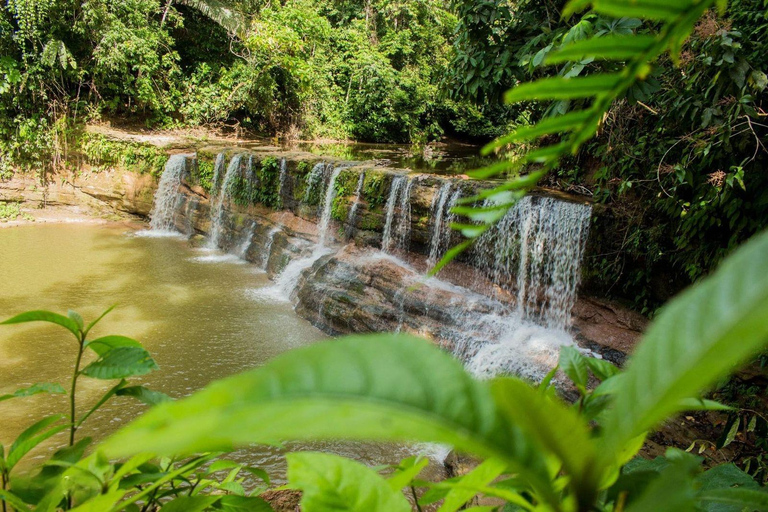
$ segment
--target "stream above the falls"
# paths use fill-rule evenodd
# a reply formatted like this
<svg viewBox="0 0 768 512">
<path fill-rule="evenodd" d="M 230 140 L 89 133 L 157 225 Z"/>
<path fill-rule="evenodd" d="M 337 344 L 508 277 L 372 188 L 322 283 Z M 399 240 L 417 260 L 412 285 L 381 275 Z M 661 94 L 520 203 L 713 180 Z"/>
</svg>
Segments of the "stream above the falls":
<svg viewBox="0 0 768 512">
<path fill-rule="evenodd" d="M 151 236 L 122 225 L 56 224 L 0 229 L 0 259 L 3 263 L 3 292 L 0 296 L 0 319 L 29 310 L 46 309 L 62 313 L 71 308 L 81 313 L 87 322 L 114 303 L 118 307 L 95 328 L 92 336 L 118 334 L 132 337 L 143 343 L 158 363 L 160 370 L 133 381 L 180 399 L 218 379 L 256 367 L 283 351 L 329 338 L 318 329 L 298 316 L 289 302 L 254 298 L 253 290 L 273 285 L 262 270 L 235 257 L 205 248 L 195 248 L 183 237 Z M 0 331 L 0 395 L 39 382 L 58 382 L 67 388 L 76 353 L 75 340 L 61 327 L 37 323 L 3 327 Z M 65 395 L 40 395 L 0 402 L 0 441 L 7 446 L 26 427 L 45 416 L 66 411 L 67 399 Z M 355 443 L 328 442 L 287 446 L 290 449 L 319 449 L 350 456 L 372 465 L 394 463 L 416 452 L 417 448 Z M 128 398 L 120 397 L 111 400 L 88 420 L 77 435 L 103 439 L 147 408 Z M 257 447 L 234 453 L 229 457 L 266 470 L 280 482 L 285 467 L 280 450 Z M 84 413 L 114 381 L 79 380 L 78 409 Z M 26 467 L 50 455 L 51 450 L 67 442 L 63 433 L 26 458 Z"/>
</svg>

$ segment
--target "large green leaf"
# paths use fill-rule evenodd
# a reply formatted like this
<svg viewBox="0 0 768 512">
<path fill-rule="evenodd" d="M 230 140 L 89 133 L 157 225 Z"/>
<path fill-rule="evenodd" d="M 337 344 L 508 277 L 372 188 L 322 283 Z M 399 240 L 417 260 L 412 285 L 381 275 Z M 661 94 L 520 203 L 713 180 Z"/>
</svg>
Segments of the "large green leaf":
<svg viewBox="0 0 768 512">
<path fill-rule="evenodd" d="M 474 380 L 453 357 L 422 339 L 403 335 L 371 335 L 328 341 L 286 353 L 258 369 L 219 381 L 186 399 L 159 405 L 106 441 L 102 448 L 111 458 L 144 451 L 167 455 L 226 450 L 251 443 L 274 443 L 291 439 L 343 438 L 439 442 L 483 456 L 496 456 L 505 460 L 545 494 L 549 488 L 549 478 L 545 460 L 531 445 L 518 427 L 498 414 L 488 383 Z"/>
<path fill-rule="evenodd" d="M 548 54 L 545 63 L 550 64 L 555 64 L 567 61 L 577 61 L 589 57 L 612 60 L 627 60 L 634 57 L 640 52 L 644 51 L 654 44 L 656 38 L 651 35 L 633 35 L 631 36 L 607 36 L 582 40 L 568 45 Z"/>
<path fill-rule="evenodd" d="M 45 418 L 37 422 L 28 428 L 19 435 L 10 448 L 6 460 L 6 464 L 9 470 L 13 468 L 19 460 L 31 450 L 44 441 L 59 432 L 65 429 L 69 425 L 56 425 L 51 428 L 47 428 L 63 419 L 64 415 L 54 415 Z"/>
<path fill-rule="evenodd" d="M 714 274 L 671 301 L 661 312 L 649 328 L 631 360 L 626 371 L 617 382 L 614 405 L 604 416 L 605 450 L 606 455 L 619 451 L 629 441 L 681 409 L 685 399 L 699 396 L 700 392 L 735 369 L 736 365 L 765 346 L 768 339 L 768 232 L 757 236 L 729 257 Z"/>
<path fill-rule="evenodd" d="M 528 100 L 550 100 L 573 99 L 590 97 L 610 91 L 619 82 L 619 75 L 607 74 L 599 74 L 584 77 L 566 78 L 557 76 L 540 79 L 534 82 L 524 83 L 513 88 L 505 93 L 505 101 L 511 103 Z"/>
<path fill-rule="evenodd" d="M 302 491 L 301 506 L 307 512 L 336 512 L 345 511 L 356 512 L 360 511 L 381 512 L 410 512 L 411 508 L 404 495 L 398 490 L 392 489 L 385 480 L 374 471 L 360 463 L 335 455 L 322 453 L 305 452 L 287 454 L 288 469 L 287 474 L 290 485 Z"/>
<path fill-rule="evenodd" d="M 79 338 L 80 334 L 80 330 L 76 321 L 66 316 L 49 311 L 37 310 L 23 313 L 15 316 L 0 323 L 0 325 L 6 325 L 31 322 L 40 321 L 57 324 L 65 328 Z"/>
<path fill-rule="evenodd" d="M 127 346 L 122 346 L 107 351 L 104 356 L 84 368 L 81 373 L 89 377 L 106 380 L 118 379 L 145 374 L 157 369 L 157 365 L 148 352 L 142 348 Z"/>
<path fill-rule="evenodd" d="M 602 473 L 598 463 L 599 458 L 596 444 L 591 437 L 590 429 L 582 417 L 573 409 L 517 379 L 506 378 L 496 380 L 493 384 L 494 396 L 503 414 L 514 417 L 530 438 L 535 439 L 541 448 L 556 456 L 567 472 L 577 495 L 583 503 L 590 503 L 601 480 Z"/>
<path fill-rule="evenodd" d="M 0 501 L 4 501 L 19 512 L 26 512 L 30 510 L 30 506 L 25 503 L 21 498 L 9 491 L 0 489 Z"/>
<path fill-rule="evenodd" d="M 0 395 L 0 402 L 14 398 L 21 397 L 26 397 L 42 393 L 61 394 L 66 393 L 62 386 L 57 383 L 37 383 L 29 387 L 17 390 L 12 394 Z"/>
</svg>

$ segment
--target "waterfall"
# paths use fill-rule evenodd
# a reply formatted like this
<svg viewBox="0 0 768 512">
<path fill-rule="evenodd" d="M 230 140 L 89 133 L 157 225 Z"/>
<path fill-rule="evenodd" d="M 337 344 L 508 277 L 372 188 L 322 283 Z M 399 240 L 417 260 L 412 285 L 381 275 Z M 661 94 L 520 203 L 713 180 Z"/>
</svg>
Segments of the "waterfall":
<svg viewBox="0 0 768 512">
<path fill-rule="evenodd" d="M 452 182 L 445 182 L 435 195 L 432 202 L 431 211 L 432 223 L 430 241 L 430 253 L 427 261 L 429 266 L 432 267 L 440 260 L 450 244 L 451 234 L 450 224 L 454 216 L 449 212 L 460 196 L 461 191 L 458 188 L 451 196 Z"/>
<path fill-rule="evenodd" d="M 575 302 L 580 275 L 580 265 L 588 233 L 591 206 L 542 197 L 526 196 L 507 212 L 500 222 L 481 236 L 474 247 L 477 264 L 490 279 L 502 289 L 515 295 L 518 311 L 524 319 L 536 321 L 548 327 L 563 329 L 569 325 L 571 310 Z"/>
<path fill-rule="evenodd" d="M 307 176 L 306 181 L 307 185 L 304 196 L 304 202 L 309 203 L 313 194 L 317 188 L 323 184 L 326 166 L 324 163 L 317 163 Z"/>
<path fill-rule="evenodd" d="M 236 252 L 238 257 L 244 260 L 246 259 L 247 253 L 250 248 L 252 244 L 254 235 L 255 227 L 255 223 L 252 222 L 250 228 L 244 229 L 245 235 L 242 240 Z"/>
<path fill-rule="evenodd" d="M 312 265 L 323 256 L 332 252 L 326 245 L 333 206 L 333 202 L 336 196 L 335 183 L 343 167 L 338 167 L 333 169 L 328 181 L 325 185 L 325 195 L 318 228 L 318 242 L 311 254 L 303 258 L 292 260 L 281 272 L 272 287 L 258 291 L 255 295 L 272 299 L 277 298 L 290 301 L 304 271 Z M 312 176 L 324 177 L 326 166 L 318 163 L 308 177 L 308 185 L 317 187 L 320 180 Z M 271 234 L 267 249 L 271 250 L 271 246 L 274 235 Z"/>
<path fill-rule="evenodd" d="M 407 176 L 401 175 L 393 178 L 387 203 L 387 211 L 385 227 L 382 240 L 382 249 L 386 252 L 390 252 L 394 250 L 407 251 L 409 247 L 411 222 L 411 215 L 410 196 L 413 180 Z"/>
<path fill-rule="evenodd" d="M 267 236 L 267 240 L 262 253 L 261 267 L 265 270 L 268 268 L 269 260 L 271 252 L 275 237 L 275 235 L 281 231 L 281 226 L 274 226 L 269 232 Z"/>
<path fill-rule="evenodd" d="M 157 231 L 169 232 L 174 231 L 174 217 L 177 204 L 182 196 L 179 191 L 182 181 L 183 174 L 186 168 L 186 155 L 172 155 L 167 162 L 159 183 L 158 189 L 155 195 L 152 210 L 150 214 L 150 230 Z"/>
<path fill-rule="evenodd" d="M 365 178 L 365 171 L 361 171 L 359 176 L 355 194 L 355 198 L 347 217 L 347 228 L 345 234 L 346 239 L 350 239 L 354 233 L 354 228 L 357 218 L 357 212 L 360 206 Z"/>
<path fill-rule="evenodd" d="M 228 166 L 223 180 L 218 179 L 218 171 L 215 176 L 214 182 L 221 181 L 221 186 L 216 194 L 211 196 L 211 223 L 210 238 L 208 244 L 209 248 L 215 249 L 219 247 L 223 226 L 225 205 L 231 196 L 233 182 L 240 169 L 243 154 L 238 154 L 233 156 Z M 219 170 L 218 157 L 217 162 L 216 169 Z"/>
<path fill-rule="evenodd" d="M 336 167 L 332 172 L 329 181 L 326 186 L 325 198 L 318 228 L 318 245 L 321 247 L 325 247 L 328 234 L 328 229 L 332 214 L 333 206 L 333 202 L 336 196 L 335 183 L 338 176 L 343 169 L 342 167 Z"/>
<path fill-rule="evenodd" d="M 214 166 L 214 173 L 211 184 L 211 195 L 212 197 L 216 194 L 220 187 L 220 181 L 222 177 L 222 173 L 225 168 L 225 160 L 226 156 L 224 152 L 222 152 L 217 155 Z"/>
<path fill-rule="evenodd" d="M 282 158 L 280 166 L 279 183 L 278 196 L 281 207 L 284 203 L 283 196 L 287 180 L 287 163 L 286 158 Z"/>
<path fill-rule="evenodd" d="M 257 183 L 257 178 L 254 166 L 254 156 L 250 154 L 247 162 L 245 174 L 246 178 L 246 190 L 248 198 L 253 198 Z"/>
</svg>

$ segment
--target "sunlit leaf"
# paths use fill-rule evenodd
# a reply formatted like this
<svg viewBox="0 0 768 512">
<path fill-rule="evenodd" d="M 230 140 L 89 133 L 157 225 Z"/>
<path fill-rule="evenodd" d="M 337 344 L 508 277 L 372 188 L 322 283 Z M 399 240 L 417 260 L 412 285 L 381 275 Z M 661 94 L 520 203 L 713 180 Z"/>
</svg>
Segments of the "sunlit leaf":
<svg viewBox="0 0 768 512">
<path fill-rule="evenodd" d="M 302 491 L 301 505 L 303 510 L 310 512 L 349 511 L 351 512 L 366 511 L 410 512 L 411 508 L 401 491 L 392 489 L 384 479 L 371 469 L 358 462 L 338 456 L 324 453 L 303 452 L 286 454 L 288 468 L 287 475 L 291 486 Z"/>
<path fill-rule="evenodd" d="M 765 346 L 768 340 L 768 273 L 768 232 L 755 237 L 729 257 L 712 276 L 701 281 L 667 304 L 648 329 L 619 382 L 614 405 L 605 415 L 606 453 L 618 449 L 625 443 L 681 409 L 682 400 L 700 395 L 702 391 L 733 370 L 735 366 Z"/>
</svg>

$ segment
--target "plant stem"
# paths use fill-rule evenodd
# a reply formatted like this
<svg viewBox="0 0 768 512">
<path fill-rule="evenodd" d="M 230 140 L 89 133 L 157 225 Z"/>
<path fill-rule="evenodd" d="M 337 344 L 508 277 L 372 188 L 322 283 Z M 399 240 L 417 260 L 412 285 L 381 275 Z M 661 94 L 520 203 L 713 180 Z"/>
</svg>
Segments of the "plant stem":
<svg viewBox="0 0 768 512">
<path fill-rule="evenodd" d="M 3 471 L 4 472 L 0 472 L 0 481 L 2 490 L 6 490 L 7 484 L 6 477 L 6 473 Z M 7 512 L 7 509 L 6 502 L 3 498 L 2 503 L 2 512 Z"/>
<path fill-rule="evenodd" d="M 69 445 L 70 447 L 74 445 L 75 434 L 77 429 L 76 420 L 76 397 L 75 399 L 77 381 L 79 374 L 79 369 L 84 349 L 85 336 L 83 333 L 79 339 L 79 343 L 78 352 L 75 364 L 74 371 L 71 383 L 70 394 L 70 430 Z"/>
</svg>

